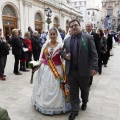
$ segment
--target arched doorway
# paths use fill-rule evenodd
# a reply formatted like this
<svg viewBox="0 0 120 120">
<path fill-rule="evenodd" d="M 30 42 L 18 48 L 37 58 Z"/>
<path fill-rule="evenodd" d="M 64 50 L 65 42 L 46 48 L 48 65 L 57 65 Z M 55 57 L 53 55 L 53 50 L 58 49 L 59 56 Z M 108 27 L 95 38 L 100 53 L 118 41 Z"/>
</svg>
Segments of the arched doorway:
<svg viewBox="0 0 120 120">
<path fill-rule="evenodd" d="M 54 20 L 54 27 L 58 28 L 59 26 L 59 21 L 57 17 L 55 17 Z"/>
<path fill-rule="evenodd" d="M 5 39 L 8 34 L 10 37 L 12 29 L 17 28 L 17 17 L 14 9 L 11 5 L 7 5 L 3 8 L 2 13 L 3 27 L 3 32 Z"/>
<path fill-rule="evenodd" d="M 69 20 L 67 20 L 66 23 L 66 32 L 68 32 L 69 28 Z"/>
<path fill-rule="evenodd" d="M 40 13 L 39 12 L 35 14 L 35 30 L 39 32 L 40 34 L 43 28 L 42 25 L 42 18 Z"/>
</svg>

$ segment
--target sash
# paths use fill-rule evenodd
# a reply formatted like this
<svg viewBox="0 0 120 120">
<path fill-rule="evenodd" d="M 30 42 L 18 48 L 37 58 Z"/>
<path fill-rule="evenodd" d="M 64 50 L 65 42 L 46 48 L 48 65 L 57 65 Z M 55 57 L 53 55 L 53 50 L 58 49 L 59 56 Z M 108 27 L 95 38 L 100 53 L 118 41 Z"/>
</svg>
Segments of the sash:
<svg viewBox="0 0 120 120">
<path fill-rule="evenodd" d="M 62 63 L 63 77 L 59 76 L 61 75 L 59 74 L 57 69 L 52 59 L 50 53 L 49 55 L 48 47 L 46 47 L 43 52 L 46 58 L 48 65 L 55 77 L 57 79 L 60 81 L 60 86 L 62 89 L 64 93 L 66 102 L 70 102 L 70 88 L 66 81 L 65 70 L 63 63 Z"/>
</svg>

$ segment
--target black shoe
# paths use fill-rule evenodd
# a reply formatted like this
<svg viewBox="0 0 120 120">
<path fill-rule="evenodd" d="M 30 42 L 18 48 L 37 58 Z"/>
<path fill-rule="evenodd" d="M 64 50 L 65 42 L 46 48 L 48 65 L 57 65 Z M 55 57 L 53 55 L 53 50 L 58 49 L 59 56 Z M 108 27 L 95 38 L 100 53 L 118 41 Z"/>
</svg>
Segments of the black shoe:
<svg viewBox="0 0 120 120">
<path fill-rule="evenodd" d="M 82 104 L 81 108 L 82 110 L 86 110 L 87 106 L 87 104 Z"/>
<path fill-rule="evenodd" d="M 89 89 L 91 86 L 91 84 L 89 84 Z"/>
<path fill-rule="evenodd" d="M 19 70 L 22 71 L 24 69 L 20 68 Z"/>
<path fill-rule="evenodd" d="M 102 72 L 99 70 L 99 72 L 98 70 L 99 76 Z"/>
<path fill-rule="evenodd" d="M 22 73 L 18 72 L 19 73 L 14 72 L 15 75 L 22 75 Z"/>
<path fill-rule="evenodd" d="M 2 75 L 2 77 L 6 77 L 6 75 Z"/>
<path fill-rule="evenodd" d="M 105 67 L 107 67 L 106 63 L 104 66 Z"/>
<path fill-rule="evenodd" d="M 74 112 L 70 114 L 69 119 L 70 120 L 75 120 L 75 118 L 78 114 L 78 112 Z"/>
</svg>

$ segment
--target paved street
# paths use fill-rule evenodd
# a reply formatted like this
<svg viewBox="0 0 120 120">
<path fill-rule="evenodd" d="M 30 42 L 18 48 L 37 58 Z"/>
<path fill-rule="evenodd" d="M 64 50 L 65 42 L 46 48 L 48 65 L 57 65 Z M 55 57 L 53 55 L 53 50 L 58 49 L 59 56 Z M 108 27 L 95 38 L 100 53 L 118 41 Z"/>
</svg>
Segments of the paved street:
<svg viewBox="0 0 120 120">
<path fill-rule="evenodd" d="M 120 120 L 120 46 L 116 45 L 114 49 L 114 56 L 110 57 L 109 63 L 107 68 L 103 67 L 103 73 L 100 75 L 96 75 L 94 78 L 94 82 L 92 87 L 90 91 L 88 106 L 87 110 L 85 111 L 80 110 L 79 114 L 76 118 L 76 120 Z M 5 74 L 7 75 L 7 80 L 5 81 L 0 81 L 0 106 L 8 110 L 11 120 L 68 120 L 69 113 L 63 114 L 61 115 L 47 116 L 40 113 L 35 110 L 31 103 L 31 96 L 33 85 L 30 84 L 30 76 L 31 72 L 24 72 L 23 75 L 19 76 L 13 74 L 13 67 L 14 59 L 12 54 L 11 53 L 8 57 Z"/>
</svg>

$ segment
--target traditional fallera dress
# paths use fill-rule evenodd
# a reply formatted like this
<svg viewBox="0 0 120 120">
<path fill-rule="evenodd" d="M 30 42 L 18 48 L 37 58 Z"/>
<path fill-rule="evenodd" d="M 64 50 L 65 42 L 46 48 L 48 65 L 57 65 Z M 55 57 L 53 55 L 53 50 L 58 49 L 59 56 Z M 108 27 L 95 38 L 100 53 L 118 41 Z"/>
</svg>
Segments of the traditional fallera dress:
<svg viewBox="0 0 120 120">
<path fill-rule="evenodd" d="M 32 102 L 36 109 L 40 111 L 40 112 L 44 114 L 48 114 L 50 115 L 64 113 L 70 110 L 71 108 L 69 103 L 66 103 L 65 98 L 65 96 L 63 91 L 60 87 L 60 81 L 57 79 L 55 77 L 53 73 L 48 65 L 45 55 L 43 51 L 42 57 L 43 61 L 40 68 L 35 72 L 34 79 L 34 85 L 32 97 Z M 63 45 L 59 44 L 54 48 L 55 49 L 48 47 L 48 51 L 51 56 L 52 59 L 58 71 L 61 76 L 63 75 L 63 73 L 61 65 L 60 53 Z"/>
</svg>

